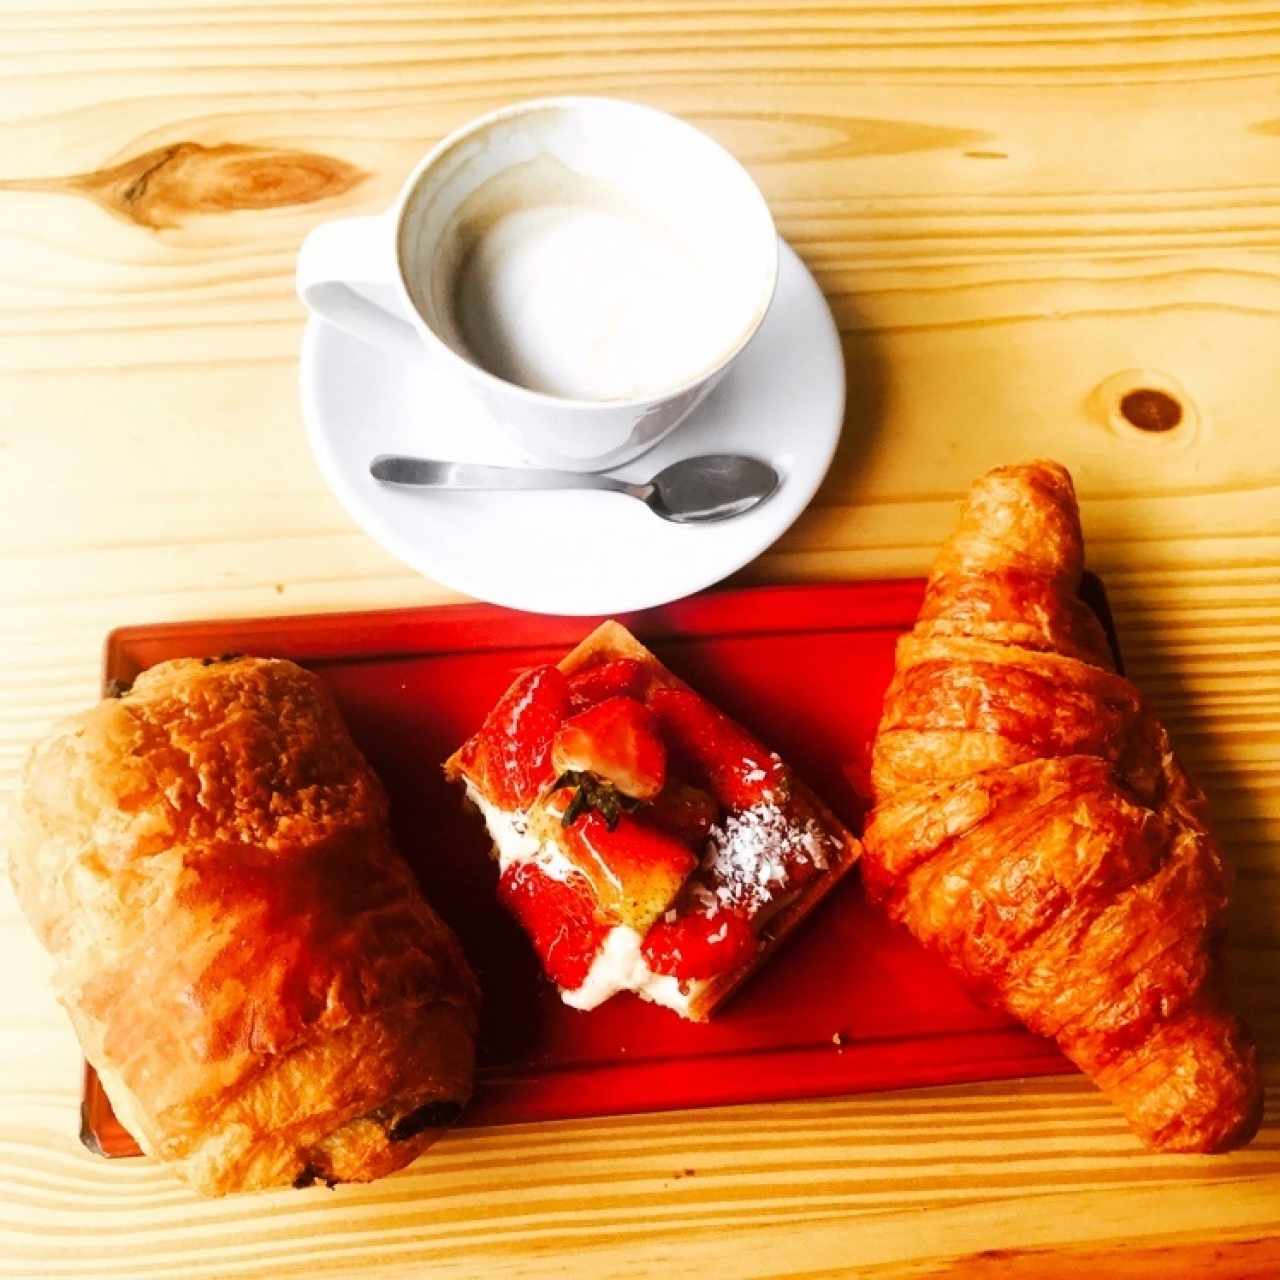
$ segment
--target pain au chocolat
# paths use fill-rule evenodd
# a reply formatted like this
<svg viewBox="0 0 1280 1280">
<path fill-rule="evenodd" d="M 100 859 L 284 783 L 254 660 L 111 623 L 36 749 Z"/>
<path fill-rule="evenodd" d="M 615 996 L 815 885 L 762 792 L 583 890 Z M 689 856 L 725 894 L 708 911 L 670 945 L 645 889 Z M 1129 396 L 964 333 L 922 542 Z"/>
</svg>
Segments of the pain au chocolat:
<svg viewBox="0 0 1280 1280">
<path fill-rule="evenodd" d="M 9 842 L 11 874 L 20 904 L 56 963 L 56 989 L 119 1117 L 143 1147 L 206 1195 L 313 1181 L 369 1181 L 410 1163 L 458 1113 L 471 1092 L 477 989 L 454 935 L 428 905 L 390 839 L 383 788 L 355 746 L 324 683 L 290 661 L 242 658 L 224 661 L 170 660 L 141 674 L 130 692 L 60 723 L 30 756 Z"/>
</svg>

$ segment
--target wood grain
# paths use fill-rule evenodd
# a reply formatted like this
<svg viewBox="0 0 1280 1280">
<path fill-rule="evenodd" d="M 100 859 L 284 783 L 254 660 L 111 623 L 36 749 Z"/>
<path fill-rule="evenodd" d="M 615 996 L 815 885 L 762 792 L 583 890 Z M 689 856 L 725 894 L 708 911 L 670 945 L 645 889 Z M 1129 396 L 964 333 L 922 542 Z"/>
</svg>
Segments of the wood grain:
<svg viewBox="0 0 1280 1280">
<path fill-rule="evenodd" d="M 792 580 L 922 572 L 972 474 L 1002 461 L 1050 452 L 1077 473 L 1093 565 L 1106 576 L 1129 663 L 1212 797 L 1237 875 L 1231 958 L 1235 983 L 1268 1055 L 1269 1121 L 1253 1147 L 1227 1158 L 1157 1158 L 1140 1150 L 1110 1108 L 1077 1079 L 458 1134 L 386 1184 L 200 1204 L 151 1164 L 105 1165 L 75 1143 L 78 1049 L 44 982 L 48 964 L 0 889 L 0 1277 L 642 1275 L 671 1271 L 748 1276 L 1274 1276 L 1280 1269 L 1280 398 L 1280 6 L 1254 0 L 842 3 L 494 0 L 244 3 L 240 0 L 5 0 L 0 5 L 0 697 L 0 787 L 11 788 L 25 747 L 53 718 L 94 698 L 102 639 L 111 626 L 142 620 L 426 603 L 450 594 L 406 571 L 349 524 L 306 457 L 294 384 L 302 316 L 291 286 L 297 243 L 319 220 L 381 209 L 429 143 L 477 112 L 533 93 L 613 92 L 682 113 L 738 152 L 833 303 L 850 372 L 850 411 L 840 454 L 817 503 L 742 579 Z M 1142 386 L 1175 395 L 1183 420 L 1166 432 L 1126 431 L 1119 401 Z M 138 204 L 124 193 L 162 156 Z"/>
</svg>

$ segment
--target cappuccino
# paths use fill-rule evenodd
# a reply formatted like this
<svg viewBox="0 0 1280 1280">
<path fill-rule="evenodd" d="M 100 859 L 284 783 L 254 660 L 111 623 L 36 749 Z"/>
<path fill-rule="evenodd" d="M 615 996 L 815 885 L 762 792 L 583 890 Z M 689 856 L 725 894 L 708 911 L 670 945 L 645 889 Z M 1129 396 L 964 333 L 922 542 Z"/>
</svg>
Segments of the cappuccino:
<svg viewBox="0 0 1280 1280">
<path fill-rule="evenodd" d="M 738 291 L 717 278 L 707 258 L 658 215 L 609 182 L 578 172 L 548 154 L 504 170 L 479 186 L 459 205 L 443 238 L 448 304 L 455 340 L 478 365 L 507 382 L 550 395 L 585 401 L 627 400 L 656 395 L 676 388 L 712 368 L 739 339 L 745 323 Z"/>
</svg>

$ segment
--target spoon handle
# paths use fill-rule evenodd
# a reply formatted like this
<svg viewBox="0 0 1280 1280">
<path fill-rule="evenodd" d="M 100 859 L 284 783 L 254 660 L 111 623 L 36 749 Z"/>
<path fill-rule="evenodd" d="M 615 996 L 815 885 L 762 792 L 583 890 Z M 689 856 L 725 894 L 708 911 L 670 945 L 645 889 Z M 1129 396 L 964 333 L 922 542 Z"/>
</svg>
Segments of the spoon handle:
<svg viewBox="0 0 1280 1280">
<path fill-rule="evenodd" d="M 370 465 L 370 474 L 382 483 L 441 489 L 468 490 L 552 490 L 575 489 L 600 490 L 625 493 L 643 500 L 648 497 L 652 487 L 646 484 L 632 484 L 607 475 L 529 468 L 502 467 L 460 462 L 434 460 L 403 455 L 385 454 L 374 458 Z"/>
</svg>

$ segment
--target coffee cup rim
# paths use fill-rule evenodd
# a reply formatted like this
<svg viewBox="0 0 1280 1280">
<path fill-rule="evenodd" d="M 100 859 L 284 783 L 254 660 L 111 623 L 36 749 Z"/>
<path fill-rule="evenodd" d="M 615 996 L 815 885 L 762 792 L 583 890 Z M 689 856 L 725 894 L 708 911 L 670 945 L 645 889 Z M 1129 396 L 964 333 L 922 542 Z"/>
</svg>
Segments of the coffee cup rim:
<svg viewBox="0 0 1280 1280">
<path fill-rule="evenodd" d="M 394 215 L 395 281 L 405 306 L 419 330 L 432 344 L 472 375 L 509 395 L 547 408 L 577 412 L 634 409 L 664 403 L 686 395 L 723 373 L 738 357 L 757 334 L 775 299 L 779 272 L 778 237 L 770 208 L 753 177 L 735 155 L 710 135 L 679 116 L 656 107 L 609 95 L 555 95 L 513 102 L 476 116 L 445 135 L 426 153 L 406 179 L 397 198 Z M 449 153 L 475 135 L 501 121 L 523 114 L 556 109 L 622 110 L 658 118 L 692 134 L 716 149 L 742 174 L 772 233 L 768 254 L 766 286 L 755 313 L 734 342 L 716 361 L 668 388 L 642 395 L 607 399 L 582 399 L 538 391 L 500 377 L 452 348 L 431 327 L 416 306 L 406 284 L 402 241 L 410 198 L 428 171 Z"/>
</svg>

